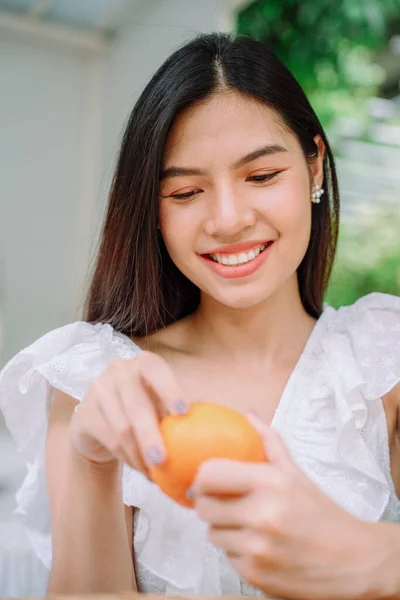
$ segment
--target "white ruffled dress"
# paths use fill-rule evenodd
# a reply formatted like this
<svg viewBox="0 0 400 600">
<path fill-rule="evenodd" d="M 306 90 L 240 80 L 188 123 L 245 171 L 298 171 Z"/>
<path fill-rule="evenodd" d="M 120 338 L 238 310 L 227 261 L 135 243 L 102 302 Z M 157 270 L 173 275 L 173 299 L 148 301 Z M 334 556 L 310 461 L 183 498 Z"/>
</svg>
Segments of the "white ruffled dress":
<svg viewBox="0 0 400 600">
<path fill-rule="evenodd" d="M 336 310 L 326 306 L 287 384 L 271 425 L 280 432 L 293 457 L 309 477 L 340 505 L 353 514 L 366 521 L 400 521 L 400 502 L 396 495 L 391 475 L 386 418 L 381 398 L 400 381 L 400 298 L 382 294 L 370 294 L 353 305 Z M 63 391 L 79 401 L 83 400 L 92 381 L 117 357 L 133 357 L 141 351 L 130 339 L 117 332 L 109 325 L 76 322 L 49 333 L 15 356 L 0 373 L 0 403 L 7 425 L 27 463 L 28 473 L 17 495 L 17 511 L 24 523 L 35 552 L 49 570 L 52 558 L 48 497 L 45 480 L 45 442 L 47 423 L 53 388 Z M 123 473 L 123 498 L 125 504 L 137 507 L 134 529 L 134 545 L 137 576 L 140 589 L 145 592 L 173 594 L 232 595 L 253 595 L 258 592 L 242 583 L 223 553 L 208 543 L 206 527 L 193 511 L 177 506 L 141 474 L 125 466 Z"/>
</svg>

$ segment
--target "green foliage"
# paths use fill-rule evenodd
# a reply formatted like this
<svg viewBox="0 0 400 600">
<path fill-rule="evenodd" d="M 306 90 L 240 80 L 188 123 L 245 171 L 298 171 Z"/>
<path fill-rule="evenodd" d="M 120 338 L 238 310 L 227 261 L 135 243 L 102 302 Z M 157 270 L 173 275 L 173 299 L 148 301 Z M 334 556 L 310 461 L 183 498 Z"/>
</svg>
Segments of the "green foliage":
<svg viewBox="0 0 400 600">
<path fill-rule="evenodd" d="M 238 33 L 250 36 L 263 42 L 287 65 L 304 89 L 319 117 L 326 126 L 339 115 L 367 119 L 365 100 L 375 93 L 385 77 L 380 67 L 373 63 L 373 54 L 383 46 L 391 22 L 400 18 L 400 0 L 257 0 L 240 13 L 238 19 Z"/>
<path fill-rule="evenodd" d="M 338 252 L 330 285 L 326 297 L 327 303 L 335 307 L 352 303 L 360 297 L 373 291 L 400 295 L 400 250 L 399 246 L 400 216 L 397 210 L 393 209 L 384 211 L 382 205 L 375 210 L 364 213 L 360 212 L 359 220 L 355 222 L 347 222 L 343 224 L 339 240 Z"/>
<path fill-rule="evenodd" d="M 377 94 L 385 74 L 374 61 L 376 54 L 384 47 L 395 24 L 400 25 L 400 0 L 256 0 L 240 13 L 238 19 L 238 33 L 260 40 L 283 61 L 299 81 L 323 125 L 329 129 L 331 134 L 335 132 L 334 122 L 340 116 L 362 125 L 358 130 L 367 132 L 370 121 L 367 99 Z M 342 223 L 337 256 L 332 277 L 325 300 L 335 307 L 352 303 L 360 297 L 373 291 L 378 291 L 400 295 L 400 244 L 399 240 L 400 222 L 399 206 L 396 202 L 393 211 L 384 204 L 358 206 L 357 218 Z M 355 168 L 355 177 L 361 176 Z M 399 122 L 395 116 L 393 125 Z"/>
</svg>

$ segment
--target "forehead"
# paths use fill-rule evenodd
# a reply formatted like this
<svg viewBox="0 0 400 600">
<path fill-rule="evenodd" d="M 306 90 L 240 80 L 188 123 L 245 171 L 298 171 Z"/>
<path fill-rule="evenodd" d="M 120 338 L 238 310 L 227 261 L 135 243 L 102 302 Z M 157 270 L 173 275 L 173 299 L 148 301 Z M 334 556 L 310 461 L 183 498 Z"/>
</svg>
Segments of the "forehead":
<svg viewBox="0 0 400 600">
<path fill-rule="evenodd" d="M 271 143 L 283 145 L 289 150 L 297 147 L 295 136 L 285 127 L 279 114 L 273 109 L 255 99 L 232 92 L 224 92 L 215 95 L 208 99 L 191 107 L 178 116 L 168 136 L 164 154 L 164 162 L 174 161 L 191 156 L 199 158 L 202 154 L 219 148 L 225 152 L 230 151 L 242 154 L 247 151 Z"/>
</svg>

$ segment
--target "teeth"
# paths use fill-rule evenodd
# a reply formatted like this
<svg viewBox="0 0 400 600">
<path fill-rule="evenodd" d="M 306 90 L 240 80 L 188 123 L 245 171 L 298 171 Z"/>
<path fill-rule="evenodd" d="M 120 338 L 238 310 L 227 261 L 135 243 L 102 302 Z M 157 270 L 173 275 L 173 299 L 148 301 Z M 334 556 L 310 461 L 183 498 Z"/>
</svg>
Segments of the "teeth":
<svg viewBox="0 0 400 600">
<path fill-rule="evenodd" d="M 229 255 L 225 254 L 213 254 L 209 255 L 213 260 L 221 264 L 228 266 L 234 266 L 246 264 L 248 262 L 255 259 L 267 246 L 269 244 L 264 244 L 247 252 L 242 252 L 238 254 L 233 254 Z"/>
<path fill-rule="evenodd" d="M 217 256 L 216 254 L 214 260 L 221 263 L 225 265 L 229 265 L 229 260 L 228 256 L 224 255 L 224 256 L 219 254 Z"/>
</svg>

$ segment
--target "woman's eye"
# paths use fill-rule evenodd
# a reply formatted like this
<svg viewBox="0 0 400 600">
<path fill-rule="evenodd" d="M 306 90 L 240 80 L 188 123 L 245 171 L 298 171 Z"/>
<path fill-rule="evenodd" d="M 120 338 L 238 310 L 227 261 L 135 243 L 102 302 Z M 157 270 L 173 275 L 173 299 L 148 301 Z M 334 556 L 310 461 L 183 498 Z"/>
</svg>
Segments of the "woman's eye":
<svg viewBox="0 0 400 600">
<path fill-rule="evenodd" d="M 190 191 L 185 193 L 179 194 L 172 194 L 170 197 L 174 199 L 180 200 L 184 200 L 189 199 L 193 197 L 197 194 L 201 192 L 201 190 L 192 190 Z"/>
<path fill-rule="evenodd" d="M 282 171 L 277 171 L 272 173 L 266 173 L 258 175 L 250 176 L 245 180 L 257 183 L 263 183 L 267 182 L 271 180 L 278 175 Z M 195 189 L 184 193 L 178 194 L 171 194 L 170 197 L 176 200 L 188 200 L 192 198 L 203 191 L 200 189 Z"/>
<path fill-rule="evenodd" d="M 258 183 L 261 183 L 269 181 L 279 174 L 281 172 L 279 171 L 276 172 L 263 174 L 248 177 L 245 181 L 250 181 Z"/>
</svg>

